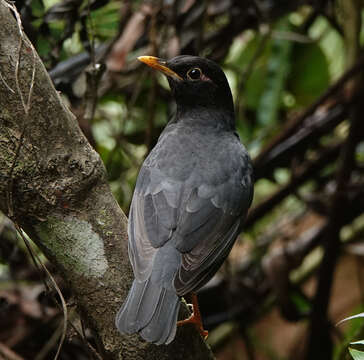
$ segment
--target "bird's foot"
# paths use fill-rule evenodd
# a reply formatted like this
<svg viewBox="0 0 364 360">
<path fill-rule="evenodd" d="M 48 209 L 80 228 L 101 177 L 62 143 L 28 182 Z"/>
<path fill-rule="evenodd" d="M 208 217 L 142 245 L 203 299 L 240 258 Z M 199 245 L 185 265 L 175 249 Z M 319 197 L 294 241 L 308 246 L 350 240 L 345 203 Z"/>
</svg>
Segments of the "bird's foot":
<svg viewBox="0 0 364 360">
<path fill-rule="evenodd" d="M 187 306 L 192 313 L 194 312 L 194 305 L 190 303 L 186 303 Z M 190 318 L 192 316 L 191 314 Z"/>
<path fill-rule="evenodd" d="M 192 294 L 192 304 L 187 304 L 188 308 L 192 308 L 192 313 L 187 319 L 181 320 L 177 322 L 177 326 L 180 326 L 191 323 L 195 325 L 201 336 L 205 339 L 207 339 L 208 335 L 208 331 L 203 328 L 202 320 L 198 305 L 197 297 L 196 294 Z"/>
<path fill-rule="evenodd" d="M 193 312 L 187 319 L 181 320 L 177 322 L 177 326 L 180 326 L 191 323 L 195 324 L 195 325 L 201 336 L 205 339 L 208 337 L 208 331 L 204 329 L 200 318 L 199 320 L 198 318 Z"/>
</svg>

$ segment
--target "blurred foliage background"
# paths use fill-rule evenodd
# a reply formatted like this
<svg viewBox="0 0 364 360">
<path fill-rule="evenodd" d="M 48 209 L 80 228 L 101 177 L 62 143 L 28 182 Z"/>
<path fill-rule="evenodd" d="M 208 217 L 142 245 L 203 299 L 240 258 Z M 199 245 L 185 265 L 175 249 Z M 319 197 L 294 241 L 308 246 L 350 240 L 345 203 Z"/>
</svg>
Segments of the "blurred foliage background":
<svg viewBox="0 0 364 360">
<path fill-rule="evenodd" d="M 105 0 L 16 0 L 16 5 L 21 15 L 24 28 L 43 60 L 55 85 L 77 118 L 84 133 L 104 161 L 112 191 L 123 210 L 127 214 L 138 170 L 174 110 L 166 80 L 136 61 L 138 55 L 151 55 L 168 58 L 181 54 L 205 56 L 221 64 L 228 78 L 235 100 L 237 132 L 253 157 L 256 181 L 254 202 L 248 217 L 245 230 L 221 271 L 199 294 L 205 325 L 210 331 L 209 342 L 219 360 L 248 359 L 349 359 L 348 342 L 364 338 L 364 325 L 361 318 L 336 327 L 335 323 L 347 316 L 363 311 L 364 299 L 364 138 L 363 45 L 364 41 L 363 0 L 171 0 L 149 1 Z M 0 227 L 0 359 L 53 359 L 61 332 L 62 314 L 53 302 L 53 295 L 43 285 L 41 272 L 35 269 L 24 246 L 16 236 L 11 222 L 2 216 Z M 99 359 L 92 334 L 85 328 L 81 337 L 71 326 L 60 359 Z M 65 284 L 61 289 L 68 298 L 72 321 L 79 322 Z"/>
</svg>

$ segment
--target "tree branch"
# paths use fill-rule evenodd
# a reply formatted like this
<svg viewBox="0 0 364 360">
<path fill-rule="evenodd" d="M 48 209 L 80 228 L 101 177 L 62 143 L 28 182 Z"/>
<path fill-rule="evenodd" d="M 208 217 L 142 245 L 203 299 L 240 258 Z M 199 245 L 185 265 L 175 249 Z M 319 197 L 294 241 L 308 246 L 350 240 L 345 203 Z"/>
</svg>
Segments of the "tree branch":
<svg viewBox="0 0 364 360">
<path fill-rule="evenodd" d="M 299 186 L 312 179 L 312 177 L 335 159 L 339 153 L 341 144 L 336 144 L 338 145 L 331 146 L 323 150 L 321 156 L 317 159 L 313 161 L 308 161 L 298 169 L 298 173 L 294 174 L 290 182 L 282 187 L 269 197 L 250 209 L 245 224 L 245 228 L 252 226 L 255 222 L 264 216 L 276 206 L 282 202 L 285 198 L 295 192 Z"/>
<path fill-rule="evenodd" d="M 267 175 L 274 166 L 270 165 L 274 162 L 278 161 L 280 156 L 284 156 L 281 149 L 286 150 L 284 145 L 288 142 L 289 145 L 300 145 L 305 138 L 305 132 L 309 131 L 309 136 L 313 136 L 313 131 L 310 132 L 310 128 L 305 131 L 305 123 L 317 123 L 316 129 L 320 129 L 320 120 L 322 123 L 322 115 L 316 113 L 320 106 L 325 108 L 329 118 L 326 122 L 335 117 L 342 115 L 346 116 L 346 105 L 350 103 L 355 95 L 355 91 L 344 92 L 346 84 L 353 79 L 364 67 L 364 58 L 363 56 L 358 59 L 358 61 L 346 72 L 315 101 L 306 109 L 296 117 L 289 121 L 285 128 L 264 148 L 254 161 L 254 166 L 260 171 L 255 173 L 255 177 L 259 178 Z M 296 140 L 295 138 L 301 127 L 303 130 Z M 289 148 L 290 151 L 297 149 Z M 326 104 L 329 103 L 329 108 Z"/>
</svg>

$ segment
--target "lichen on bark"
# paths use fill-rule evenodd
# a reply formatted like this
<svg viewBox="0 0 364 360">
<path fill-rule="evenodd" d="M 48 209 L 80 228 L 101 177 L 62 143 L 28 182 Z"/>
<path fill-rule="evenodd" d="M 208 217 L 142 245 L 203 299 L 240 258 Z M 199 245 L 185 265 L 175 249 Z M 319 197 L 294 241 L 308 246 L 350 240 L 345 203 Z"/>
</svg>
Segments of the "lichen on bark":
<svg viewBox="0 0 364 360">
<path fill-rule="evenodd" d="M 57 253 L 59 261 L 66 268 L 84 275 L 86 277 L 102 278 L 108 268 L 108 264 L 105 255 L 103 240 L 92 228 L 91 224 L 84 220 L 82 220 L 70 215 L 63 219 L 55 217 L 48 218 L 47 226 L 42 226 L 43 223 L 34 226 L 39 238 L 42 239 L 43 246 L 52 251 Z M 61 240 L 67 240 L 62 242 Z"/>
</svg>

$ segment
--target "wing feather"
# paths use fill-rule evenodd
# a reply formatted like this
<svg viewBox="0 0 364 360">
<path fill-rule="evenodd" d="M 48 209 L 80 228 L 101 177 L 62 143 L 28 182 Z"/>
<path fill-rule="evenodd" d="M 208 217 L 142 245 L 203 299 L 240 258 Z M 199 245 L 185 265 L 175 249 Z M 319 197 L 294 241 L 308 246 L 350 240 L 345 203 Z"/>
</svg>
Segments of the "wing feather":
<svg viewBox="0 0 364 360">
<path fill-rule="evenodd" d="M 182 263 L 174 282 L 175 287 L 178 294 L 182 295 L 195 290 L 207 283 L 219 268 L 229 253 L 234 243 L 239 231 L 240 220 L 239 218 L 226 234 L 219 239 L 220 241 L 215 243 L 213 247 L 210 248 L 208 253 L 204 254 L 205 249 L 204 246 L 198 246 L 192 251 L 183 255 L 182 259 Z"/>
<path fill-rule="evenodd" d="M 214 187 L 214 192 L 212 186 L 201 185 L 193 194 L 187 202 L 186 209 L 178 223 L 176 231 L 176 248 L 183 253 L 181 265 L 174 282 L 177 293 L 181 295 L 197 289 L 210 279 L 228 255 L 239 232 L 243 221 L 252 199 L 252 188 L 250 172 L 237 171 L 224 183 Z"/>
</svg>

